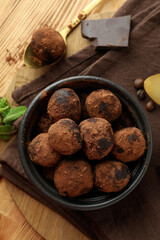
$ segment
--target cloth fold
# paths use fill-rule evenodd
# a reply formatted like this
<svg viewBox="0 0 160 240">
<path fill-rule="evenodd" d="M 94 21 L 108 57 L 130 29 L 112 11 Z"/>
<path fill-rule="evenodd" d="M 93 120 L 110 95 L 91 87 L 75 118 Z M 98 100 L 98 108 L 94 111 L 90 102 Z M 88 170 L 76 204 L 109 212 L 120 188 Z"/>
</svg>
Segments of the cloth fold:
<svg viewBox="0 0 160 240">
<path fill-rule="evenodd" d="M 145 109 L 145 105 L 148 99 L 147 97 L 144 101 L 139 102 L 147 115 L 151 125 L 153 137 L 153 152 L 151 162 L 147 171 L 141 182 L 131 194 L 116 204 L 101 210 L 80 212 L 64 208 L 51 201 L 36 190 L 28 180 L 20 163 L 17 146 L 17 138 L 9 145 L 5 152 L 0 157 L 2 165 L 1 174 L 43 203 L 50 207 L 67 219 L 86 235 L 92 239 L 129 240 L 141 239 L 150 240 L 150 239 L 159 240 L 160 232 L 159 224 L 160 220 L 160 163 L 159 159 L 160 151 L 160 136 L 159 138 L 160 126 L 159 122 L 160 116 L 160 106 L 156 107 L 155 111 L 149 113 Z M 133 82 L 137 77 L 145 78 L 154 74 L 159 73 L 160 55 L 160 21 L 160 4 L 159 0 L 128 0 L 114 16 L 132 15 L 132 19 L 129 48 L 112 50 L 104 52 L 96 51 L 93 46 L 89 46 L 65 60 L 53 66 L 51 70 L 42 76 L 36 79 L 30 83 L 17 89 L 13 93 L 13 97 L 16 102 L 22 105 L 28 105 L 37 93 L 53 82 L 69 77 L 79 75 L 88 75 L 106 78 L 119 84 L 126 89 L 136 98 L 136 90 L 134 89 Z"/>
</svg>

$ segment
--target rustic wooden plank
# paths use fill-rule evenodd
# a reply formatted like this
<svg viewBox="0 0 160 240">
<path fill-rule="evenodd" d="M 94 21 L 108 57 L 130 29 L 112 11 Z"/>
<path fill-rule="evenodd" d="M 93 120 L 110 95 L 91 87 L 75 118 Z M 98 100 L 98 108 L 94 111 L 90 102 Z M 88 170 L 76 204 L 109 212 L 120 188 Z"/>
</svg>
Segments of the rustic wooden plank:
<svg viewBox="0 0 160 240">
<path fill-rule="evenodd" d="M 25 219 L 14 202 L 7 190 L 5 180 L 1 178 L 0 183 L 0 198 L 1 202 L 0 211 L 0 239 L 3 240 L 12 240 L 17 239 L 15 240 L 27 239 L 25 240 L 30 239 L 41 240 L 43 239 L 30 225 Z"/>
<path fill-rule="evenodd" d="M 30 219 L 30 222 L 34 222 L 33 226 L 45 239 L 50 240 L 55 239 L 59 240 L 63 239 L 67 240 L 76 239 L 83 240 L 87 240 L 88 238 L 86 237 L 81 233 L 67 221 L 53 211 L 52 211 L 47 207 L 29 196 L 29 195 L 25 193 L 11 184 L 7 182 L 7 186 L 12 196 L 14 196 L 15 192 L 15 188 L 16 190 L 16 202 L 19 208 L 24 210 L 23 211 L 23 215 L 24 215 L 26 219 Z"/>
</svg>

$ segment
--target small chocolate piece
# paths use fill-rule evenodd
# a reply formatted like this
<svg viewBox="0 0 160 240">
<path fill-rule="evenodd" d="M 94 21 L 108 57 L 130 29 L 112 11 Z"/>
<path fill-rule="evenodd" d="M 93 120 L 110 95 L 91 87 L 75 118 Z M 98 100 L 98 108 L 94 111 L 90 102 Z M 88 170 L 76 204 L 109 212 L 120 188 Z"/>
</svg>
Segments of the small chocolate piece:
<svg viewBox="0 0 160 240">
<path fill-rule="evenodd" d="M 128 41 L 129 37 L 130 25 L 131 16 L 121 16 L 123 17 L 118 17 L 106 19 L 92 20 L 83 20 L 81 24 L 81 27 L 82 37 L 90 39 L 91 43 L 97 48 L 103 49 L 119 47 L 128 47 Z"/>
<path fill-rule="evenodd" d="M 134 83 L 134 87 L 137 89 L 143 88 L 144 83 L 144 79 L 140 78 L 136 78 L 138 79 L 135 79 Z"/>
<path fill-rule="evenodd" d="M 147 101 L 146 108 L 146 110 L 149 111 L 153 111 L 155 108 L 155 104 L 151 99 L 148 103 Z"/>
<path fill-rule="evenodd" d="M 144 89 L 139 89 L 137 92 L 137 97 L 141 100 L 145 99 L 146 95 Z"/>
</svg>

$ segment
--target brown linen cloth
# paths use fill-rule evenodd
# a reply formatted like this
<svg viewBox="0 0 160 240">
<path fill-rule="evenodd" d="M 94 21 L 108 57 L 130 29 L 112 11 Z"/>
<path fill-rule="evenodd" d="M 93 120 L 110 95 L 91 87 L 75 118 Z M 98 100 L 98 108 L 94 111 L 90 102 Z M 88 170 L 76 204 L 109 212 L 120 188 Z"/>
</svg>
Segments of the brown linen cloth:
<svg viewBox="0 0 160 240">
<path fill-rule="evenodd" d="M 49 200 L 35 189 L 25 175 L 19 159 L 17 148 L 17 140 L 16 138 L 1 156 L 1 161 L 4 162 L 1 169 L 1 174 L 33 196 L 61 214 L 85 234 L 92 239 L 104 240 L 132 240 L 139 239 L 152 240 L 160 240 L 160 230 L 159 226 L 160 220 L 160 163 L 159 159 L 160 151 L 160 126 L 159 122 L 160 116 L 160 107 L 157 106 L 156 110 L 152 112 L 146 112 L 151 125 L 153 137 L 153 152 L 151 162 L 147 171 L 142 181 L 132 193 L 118 203 L 114 205 L 101 210 L 83 212 L 66 209 Z M 92 46 L 88 47 L 53 67 L 48 73 L 26 85 L 18 89 L 13 92 L 13 97 L 17 103 L 28 105 L 35 95 L 45 87 L 54 82 L 61 79 L 77 75 L 89 75 L 103 77 L 111 80 L 121 85 L 126 89 L 136 98 L 136 92 L 133 86 L 134 79 L 140 77 L 145 78 L 160 71 L 160 15 L 160 4 L 159 0 L 128 0 L 117 13 L 115 16 L 132 15 L 132 25 L 130 37 L 130 44 L 129 49 L 112 50 L 104 52 L 96 52 Z M 144 110 L 147 99 L 140 103 Z"/>
</svg>

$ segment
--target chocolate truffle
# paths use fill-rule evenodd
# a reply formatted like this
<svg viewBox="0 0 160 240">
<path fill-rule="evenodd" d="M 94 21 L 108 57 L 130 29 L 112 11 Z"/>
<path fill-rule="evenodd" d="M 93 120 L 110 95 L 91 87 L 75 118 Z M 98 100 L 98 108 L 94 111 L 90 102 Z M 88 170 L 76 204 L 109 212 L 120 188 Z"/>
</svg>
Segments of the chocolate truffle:
<svg viewBox="0 0 160 240">
<path fill-rule="evenodd" d="M 130 179 L 130 172 L 127 166 L 124 164 L 120 162 L 116 161 L 104 161 L 106 162 L 102 162 L 96 165 L 95 170 L 95 186 L 101 191 L 109 193 L 112 192 L 117 192 L 122 190 L 128 183 Z"/>
<path fill-rule="evenodd" d="M 100 90 L 94 91 L 86 98 L 85 106 L 90 117 L 96 117 L 103 118 L 111 122 L 118 118 L 121 115 L 122 111 L 122 106 L 120 101 L 111 91 L 103 89 L 98 89 Z"/>
<path fill-rule="evenodd" d="M 77 124 L 72 120 L 70 119 L 62 119 L 57 122 L 51 125 L 48 132 L 48 138 L 50 146 L 56 151 L 64 155 L 71 155 L 81 149 L 82 145 L 82 135 Z"/>
<path fill-rule="evenodd" d="M 142 133 L 138 128 L 134 127 L 129 127 L 120 130 L 114 133 L 115 144 L 112 152 L 113 154 L 116 158 L 117 159 L 123 162 L 127 162 L 134 161 L 138 159 L 143 155 L 146 148 L 146 142 L 144 137 Z"/>
<path fill-rule="evenodd" d="M 54 122 L 50 119 L 48 114 L 46 113 L 43 115 L 42 115 L 38 123 L 38 127 L 40 132 L 45 133 L 47 133 L 49 128 L 53 123 Z"/>
<path fill-rule="evenodd" d="M 79 126 L 80 126 L 80 130 L 82 133 L 84 139 L 83 150 L 88 159 L 93 160 L 99 160 L 108 155 L 111 150 L 112 150 L 114 143 L 113 131 L 111 125 L 107 120 L 100 118 L 90 118 L 81 122 Z"/>
<path fill-rule="evenodd" d="M 48 27 L 42 27 L 34 31 L 31 42 L 32 49 L 35 56 L 44 61 L 48 62 L 52 62 L 63 55 L 66 48 L 66 45 L 63 38 L 60 33 L 56 31 L 52 28 Z"/>
<path fill-rule="evenodd" d="M 79 98 L 75 92 L 71 89 L 67 88 L 63 88 L 54 92 L 49 101 L 48 104 L 47 110 L 50 117 L 52 119 L 55 121 L 57 121 L 63 118 L 69 118 L 77 122 L 78 121 L 80 120 L 81 108 L 81 104 Z"/>
<path fill-rule="evenodd" d="M 32 161 L 39 165 L 41 165 L 45 167 L 49 167 L 54 166 L 60 161 L 60 154 L 52 149 L 51 148 L 48 142 L 48 134 L 46 133 L 42 133 L 38 135 L 29 143 L 28 148 L 29 155 Z"/>
<path fill-rule="evenodd" d="M 68 196 L 71 198 L 79 196 L 86 194 L 92 189 L 93 185 L 93 176 L 91 168 L 88 162 L 82 159 L 74 160 L 76 159 L 72 160 L 63 160 L 56 168 L 54 176 L 54 183 L 59 193 L 64 196 Z"/>
</svg>

